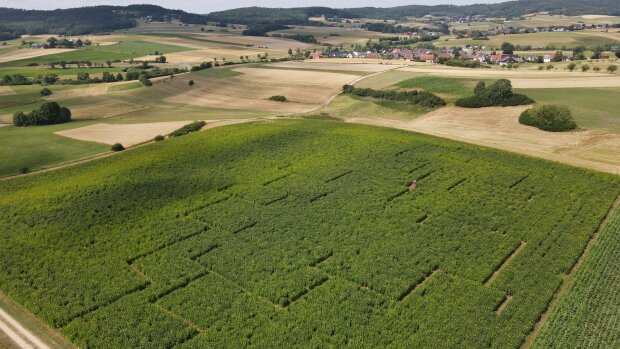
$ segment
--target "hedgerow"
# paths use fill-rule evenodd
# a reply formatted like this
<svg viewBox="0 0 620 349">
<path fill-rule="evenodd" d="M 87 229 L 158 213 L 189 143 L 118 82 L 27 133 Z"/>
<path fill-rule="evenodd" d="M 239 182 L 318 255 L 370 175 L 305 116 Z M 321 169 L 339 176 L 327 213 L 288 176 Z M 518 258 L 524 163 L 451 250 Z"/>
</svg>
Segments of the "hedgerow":
<svg viewBox="0 0 620 349">
<path fill-rule="evenodd" d="M 447 105 L 444 100 L 434 94 L 423 91 L 411 90 L 413 91 L 382 90 L 376 90 L 369 88 L 357 88 L 351 85 L 343 85 L 343 93 L 357 96 L 388 100 L 401 101 L 430 108 L 435 108 Z"/>
<path fill-rule="evenodd" d="M 66 335 L 77 346 L 86 348 L 185 347 L 258 347 L 281 348 L 300 347 L 515 348 L 521 345 L 620 191 L 617 177 L 507 153 L 403 131 L 317 120 L 284 120 L 275 122 L 236 125 L 137 148 L 132 151 L 80 165 L 5 181 L 0 187 L 0 290 Z M 528 243 L 488 285 L 483 285 L 523 241 Z M 499 316 L 495 311 L 509 293 L 513 297 Z M 418 181 L 415 190 L 408 190 L 413 180 Z"/>
<path fill-rule="evenodd" d="M 169 136 L 173 137 L 177 137 L 189 134 L 190 133 L 198 131 L 207 124 L 206 123 L 205 121 L 195 121 L 191 123 L 186 125 L 185 125 L 169 134 Z"/>
<path fill-rule="evenodd" d="M 524 105 L 535 103 L 532 99 L 522 94 L 516 94 L 512 92 L 512 86 L 510 81 L 505 79 L 500 79 L 487 88 L 484 82 L 480 82 L 476 88 L 474 96 L 465 97 L 458 99 L 455 103 L 456 106 L 467 108 L 476 108 L 496 106 L 503 106 L 501 107 Z"/>
</svg>

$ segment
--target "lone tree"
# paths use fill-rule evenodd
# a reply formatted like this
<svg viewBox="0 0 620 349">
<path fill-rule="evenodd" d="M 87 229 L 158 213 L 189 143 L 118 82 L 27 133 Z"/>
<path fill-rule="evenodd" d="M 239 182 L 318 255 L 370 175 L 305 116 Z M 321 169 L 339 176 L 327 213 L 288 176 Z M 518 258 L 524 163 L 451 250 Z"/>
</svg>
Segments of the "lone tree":
<svg viewBox="0 0 620 349">
<path fill-rule="evenodd" d="M 611 74 L 613 74 L 616 70 L 617 72 L 618 67 L 615 65 L 610 65 L 607 67 L 607 71 Z"/>
<path fill-rule="evenodd" d="M 501 49 L 504 54 L 513 54 L 515 48 L 513 44 L 507 42 L 503 42 L 501 46 Z"/>
</svg>

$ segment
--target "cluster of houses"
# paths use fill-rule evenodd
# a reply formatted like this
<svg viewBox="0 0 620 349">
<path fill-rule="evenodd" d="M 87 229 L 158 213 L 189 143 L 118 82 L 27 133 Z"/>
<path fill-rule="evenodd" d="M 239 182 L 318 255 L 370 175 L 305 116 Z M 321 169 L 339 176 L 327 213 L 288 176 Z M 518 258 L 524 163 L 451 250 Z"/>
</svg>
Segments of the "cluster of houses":
<svg viewBox="0 0 620 349">
<path fill-rule="evenodd" d="M 492 51 L 478 50 L 480 49 L 469 47 L 460 47 L 458 50 L 453 48 L 432 49 L 420 48 L 413 49 L 401 48 L 396 48 L 380 52 L 374 52 L 342 51 L 325 53 L 317 52 L 313 52 L 309 57 L 313 59 L 326 58 L 353 58 L 384 59 L 418 61 L 432 63 L 436 63 L 441 59 L 453 59 L 457 58 L 468 61 L 477 61 L 483 64 L 496 64 L 501 65 L 518 64 L 528 62 L 537 62 L 541 56 L 544 63 L 556 62 L 556 53 L 550 53 L 542 55 L 528 55 L 521 57 L 511 54 L 503 54 Z"/>
</svg>

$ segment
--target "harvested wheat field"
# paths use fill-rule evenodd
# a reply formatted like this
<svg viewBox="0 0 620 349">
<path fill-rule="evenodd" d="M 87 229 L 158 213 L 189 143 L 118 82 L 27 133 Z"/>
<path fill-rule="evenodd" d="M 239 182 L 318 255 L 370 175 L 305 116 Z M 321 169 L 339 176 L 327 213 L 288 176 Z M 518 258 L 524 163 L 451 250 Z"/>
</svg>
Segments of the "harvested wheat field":
<svg viewBox="0 0 620 349">
<path fill-rule="evenodd" d="M 498 79 L 503 78 L 511 80 L 513 87 L 518 88 L 556 88 L 579 87 L 615 87 L 620 86 L 620 75 L 615 75 L 599 73 L 587 73 L 563 71 L 550 71 L 516 70 L 511 71 L 496 69 L 469 69 L 446 67 L 439 67 L 436 65 L 422 65 L 418 66 L 401 68 L 400 71 L 415 72 L 432 75 L 448 77 L 458 77 L 488 79 Z"/>
<path fill-rule="evenodd" d="M 341 63 L 315 60 L 313 61 L 309 61 L 299 62 L 293 61 L 271 64 L 270 67 L 272 67 L 302 69 L 307 69 L 343 71 L 370 72 L 370 73 L 381 72 L 397 68 L 397 66 L 391 65 L 359 63 Z"/>
<path fill-rule="evenodd" d="M 391 127 L 420 132 L 480 145 L 487 146 L 534 156 L 550 160 L 612 173 L 620 174 L 620 136 L 615 134 L 602 131 L 582 131 L 563 133 L 547 132 L 519 124 L 518 119 L 520 113 L 529 107 L 496 107 L 477 109 L 469 109 L 454 107 L 445 107 L 414 120 L 408 121 L 398 121 L 366 117 L 350 118 L 347 122 L 358 123 Z"/>
<path fill-rule="evenodd" d="M 56 132 L 56 134 L 62 136 L 84 141 L 88 141 L 113 145 L 111 144 L 120 143 L 127 147 L 146 142 L 158 135 L 165 135 L 191 122 L 192 121 L 176 121 L 172 122 L 162 122 L 134 124 L 110 124 L 100 123 L 84 127 Z"/>
<path fill-rule="evenodd" d="M 285 95 L 290 102 L 296 102 L 312 104 L 323 104 L 329 101 L 331 97 L 340 92 L 341 86 L 339 85 L 326 86 L 312 85 L 304 85 L 301 87 L 296 84 L 285 84 L 277 82 L 258 81 L 242 79 L 243 75 L 225 79 L 213 79 L 208 77 L 198 76 L 193 74 L 166 81 L 166 84 L 157 84 L 156 87 L 164 89 L 169 93 L 181 94 L 186 93 L 188 88 L 187 81 L 191 79 L 196 83 L 190 90 L 197 90 L 206 93 L 212 93 L 236 97 L 258 99 L 267 99 L 274 95 Z"/>
<path fill-rule="evenodd" d="M 81 88 L 69 89 L 55 92 L 53 96 L 48 99 L 58 100 L 56 99 L 65 99 L 81 97 L 88 97 L 99 96 L 104 95 L 108 93 L 112 87 L 134 83 L 136 81 L 125 81 L 121 82 L 101 84 L 94 84 L 87 87 Z M 154 78 L 153 81 L 157 81 Z"/>
<path fill-rule="evenodd" d="M 31 58 L 67 52 L 74 51 L 73 49 L 18 49 L 20 50 L 12 51 L 5 55 L 0 55 L 0 63 L 2 63 Z"/>
<path fill-rule="evenodd" d="M 286 39 L 270 37 L 240 36 L 242 35 L 227 35 L 206 33 L 198 35 L 206 37 L 204 39 L 225 43 L 244 45 L 255 48 L 261 47 L 276 50 L 286 51 L 290 48 L 295 49 L 297 48 L 304 49 L 311 47 L 311 45 L 297 41 Z"/>
<path fill-rule="evenodd" d="M 232 70 L 244 74 L 236 77 L 238 79 L 261 82 L 269 82 L 285 84 L 307 85 L 336 86 L 340 87 L 343 85 L 351 82 L 359 77 L 355 75 L 338 73 L 311 71 L 303 71 L 251 68 L 239 68 Z"/>
<path fill-rule="evenodd" d="M 110 99 L 109 100 L 105 100 L 92 104 L 87 104 L 75 106 L 71 108 L 73 119 L 93 119 L 106 118 L 126 114 L 137 111 L 148 109 L 152 107 Z"/>
<path fill-rule="evenodd" d="M 11 95 L 15 94 L 15 91 L 9 86 L 0 86 L 0 96 Z"/>
<path fill-rule="evenodd" d="M 229 59 L 237 59 L 241 56 L 245 56 L 256 57 L 257 54 L 263 54 L 265 50 L 247 48 L 241 48 L 237 49 L 233 48 L 212 48 L 210 47 L 206 49 L 200 49 L 192 51 L 188 51 L 166 54 L 166 58 L 168 63 L 176 64 L 181 63 L 199 63 L 212 60 L 216 57 L 219 61 L 223 57 Z M 153 60 L 159 56 L 151 55 L 140 57 L 135 60 Z"/>
<path fill-rule="evenodd" d="M 205 93 L 199 90 L 192 90 L 185 93 L 163 99 L 167 103 L 176 103 L 185 104 L 203 107 L 207 107 L 223 109 L 247 109 L 271 112 L 278 114 L 298 113 L 308 112 L 317 109 L 321 105 L 312 104 L 289 102 L 284 103 L 280 102 L 271 101 L 264 99 L 243 98 L 238 96 L 223 95 L 215 93 Z"/>
</svg>

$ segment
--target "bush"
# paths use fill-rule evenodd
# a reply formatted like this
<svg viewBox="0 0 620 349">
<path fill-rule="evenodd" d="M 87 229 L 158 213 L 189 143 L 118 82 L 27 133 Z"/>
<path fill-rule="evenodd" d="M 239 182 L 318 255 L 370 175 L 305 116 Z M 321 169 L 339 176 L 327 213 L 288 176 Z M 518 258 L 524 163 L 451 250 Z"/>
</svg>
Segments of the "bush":
<svg viewBox="0 0 620 349">
<path fill-rule="evenodd" d="M 40 96 L 43 96 L 41 97 L 52 95 L 52 91 L 47 88 L 43 88 L 40 92 Z"/>
<path fill-rule="evenodd" d="M 147 76 L 142 74 L 143 75 L 140 75 L 138 80 L 145 86 L 152 86 L 152 83 Z"/>
<path fill-rule="evenodd" d="M 179 129 L 176 130 L 169 134 L 169 136 L 173 137 L 177 137 L 185 135 L 194 132 L 198 131 L 207 124 L 203 121 L 195 121 L 191 123 L 184 126 Z"/>
<path fill-rule="evenodd" d="M 279 95 L 275 95 L 270 97 L 269 96 L 269 100 L 273 101 L 282 102 L 287 102 L 287 98 L 284 96 Z"/>
<path fill-rule="evenodd" d="M 156 141 L 156 142 L 165 140 L 165 136 L 161 135 L 156 136 L 153 140 Z"/>
<path fill-rule="evenodd" d="M 411 91 L 380 90 L 376 90 L 368 88 L 356 88 L 351 85 L 343 85 L 343 93 L 357 96 L 388 100 L 401 101 L 430 108 L 435 108 L 447 105 L 445 101 L 439 97 L 431 93 L 423 91 L 420 92 L 415 90 Z"/>
<path fill-rule="evenodd" d="M 71 120 L 71 113 L 69 109 L 65 107 L 62 107 L 55 102 L 45 102 L 38 110 L 34 110 L 29 114 L 18 112 L 14 113 L 13 118 L 13 124 L 16 126 L 24 126 L 47 125 L 58 124 L 68 122 Z"/>
<path fill-rule="evenodd" d="M 26 174 L 30 172 L 30 169 L 27 167 L 23 167 L 19 169 L 19 173 L 22 174 Z"/>
<path fill-rule="evenodd" d="M 530 104 L 534 102 L 533 100 L 526 96 L 521 94 L 514 94 L 512 91 L 511 81 L 504 79 L 500 79 L 488 88 L 486 86 L 483 82 L 479 82 L 477 86 L 475 87 L 473 96 L 458 99 L 455 103 L 456 106 L 467 108 L 476 108 L 496 106 L 513 106 Z"/>
<path fill-rule="evenodd" d="M 115 152 L 124 151 L 125 149 L 125 148 L 122 144 L 118 143 L 114 143 L 116 144 L 112 145 L 111 150 Z"/>
<path fill-rule="evenodd" d="M 572 117 L 570 110 L 566 106 L 548 105 L 539 105 L 527 110 L 522 113 L 519 118 L 519 122 L 524 125 L 533 126 L 545 131 L 556 132 L 563 132 L 573 130 L 578 127 Z"/>
<path fill-rule="evenodd" d="M 189 80 L 188 83 L 189 86 L 194 86 L 195 84 L 194 80 Z"/>
</svg>

